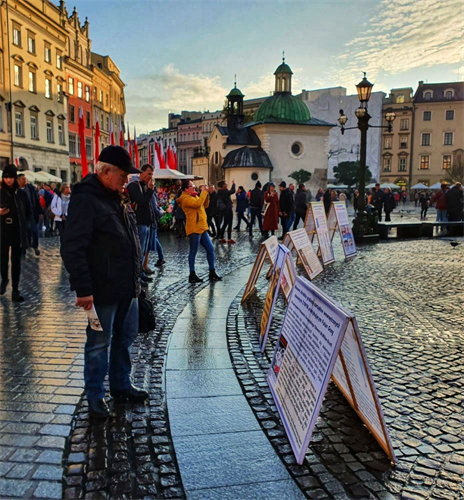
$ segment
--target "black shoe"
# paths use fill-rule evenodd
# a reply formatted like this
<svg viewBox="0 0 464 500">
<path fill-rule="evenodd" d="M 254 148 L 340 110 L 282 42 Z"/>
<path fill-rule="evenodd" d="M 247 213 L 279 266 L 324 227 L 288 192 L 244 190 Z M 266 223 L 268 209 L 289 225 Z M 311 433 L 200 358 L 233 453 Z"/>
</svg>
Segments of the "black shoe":
<svg viewBox="0 0 464 500">
<path fill-rule="evenodd" d="M 232 229 L 237 230 L 239 230 L 239 228 L 240 227 L 236 226 Z"/>
<path fill-rule="evenodd" d="M 142 281 L 146 283 L 152 282 L 153 280 L 154 279 L 147 276 L 142 275 L 141 278 Z"/>
<path fill-rule="evenodd" d="M 153 274 L 154 274 L 155 271 L 149 268 L 145 269 L 142 271 L 146 274 L 145 275 L 149 276 Z"/>
<path fill-rule="evenodd" d="M 24 298 L 19 292 L 20 291 L 13 291 L 12 294 L 12 300 L 15 302 L 24 302 L 25 299 Z"/>
<path fill-rule="evenodd" d="M 35 248 L 34 251 L 36 256 L 40 256 L 40 250 L 37 248 Z"/>
<path fill-rule="evenodd" d="M 111 412 L 104 398 L 97 400 L 88 401 L 89 409 L 90 418 L 105 419 L 111 416 Z"/>
<path fill-rule="evenodd" d="M 203 282 L 203 279 L 199 278 L 196 274 L 195 272 L 191 272 L 189 276 L 189 283 L 198 283 Z"/>
<path fill-rule="evenodd" d="M 209 273 L 209 280 L 212 281 L 222 281 L 222 277 L 221 277 L 217 275 L 215 270 L 210 270 Z"/>
<path fill-rule="evenodd" d="M 9 281 L 7 280 L 2 280 L 0 286 L 0 295 L 3 295 L 5 292 Z"/>
<path fill-rule="evenodd" d="M 122 401 L 128 401 L 126 400 L 138 402 L 146 400 L 149 396 L 149 393 L 143 389 L 136 387 L 131 385 L 129 389 L 125 391 L 117 391 L 111 392 L 111 396 L 115 399 Z"/>
<path fill-rule="evenodd" d="M 162 260 L 158 260 L 155 264 L 155 267 L 160 267 L 166 263 L 166 262 L 163 258 Z"/>
</svg>

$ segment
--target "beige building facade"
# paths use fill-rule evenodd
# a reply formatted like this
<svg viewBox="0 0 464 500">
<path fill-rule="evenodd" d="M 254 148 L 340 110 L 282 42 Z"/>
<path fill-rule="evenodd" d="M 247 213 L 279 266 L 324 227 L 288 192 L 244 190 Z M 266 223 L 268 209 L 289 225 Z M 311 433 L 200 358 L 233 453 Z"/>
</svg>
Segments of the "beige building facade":
<svg viewBox="0 0 464 500">
<path fill-rule="evenodd" d="M 411 183 L 412 161 L 413 160 L 412 151 L 414 116 L 413 89 L 409 87 L 404 88 L 392 89 L 388 97 L 384 98 L 382 108 L 383 108 L 383 117 L 388 110 L 392 109 L 396 114 L 396 118 L 393 123 L 391 133 L 386 128 L 382 129 L 381 155 L 380 170 L 380 183 L 393 183 L 399 186 L 404 190 L 410 189 Z"/>
<path fill-rule="evenodd" d="M 446 171 L 457 161 L 462 161 L 462 152 L 464 148 L 464 82 L 455 82 L 431 84 L 420 81 L 414 96 L 414 124 L 413 153 L 411 179 L 411 184 L 422 183 L 429 186 L 446 178 Z"/>
<path fill-rule="evenodd" d="M 65 83 L 65 73 L 63 59 L 67 42 L 67 34 L 63 25 L 64 19 L 61 10 L 48 0 L 39 2 L 22 0 L 11 0 L 0 3 L 0 20 L 2 28 L 1 86 L 0 139 L 2 163 L 17 161 L 21 170 L 44 170 L 61 177 L 69 177 L 69 165 L 68 158 Z"/>
</svg>

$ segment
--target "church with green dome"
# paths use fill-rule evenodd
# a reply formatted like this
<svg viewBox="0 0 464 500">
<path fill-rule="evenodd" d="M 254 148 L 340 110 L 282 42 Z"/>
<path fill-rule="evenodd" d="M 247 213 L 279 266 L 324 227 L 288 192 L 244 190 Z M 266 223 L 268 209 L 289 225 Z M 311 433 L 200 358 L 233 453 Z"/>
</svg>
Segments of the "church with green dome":
<svg viewBox="0 0 464 500">
<path fill-rule="evenodd" d="M 289 183 L 295 181 L 288 177 L 291 172 L 302 169 L 310 171 L 312 176 L 308 186 L 312 192 L 325 183 L 327 176 L 327 157 L 329 146 L 329 131 L 335 125 L 311 116 L 310 110 L 302 100 L 292 94 L 292 70 L 283 57 L 282 62 L 274 72 L 275 84 L 273 95 L 264 100 L 255 113 L 251 123 L 244 124 L 243 101 L 245 96 L 235 85 L 227 97 L 227 126 L 217 125 L 210 136 L 210 164 L 216 172 L 215 178 L 223 178 L 230 183 L 234 178 L 237 185 L 242 185 L 247 189 L 253 186 L 258 179 L 262 185 L 271 180 L 277 184 L 283 180 Z"/>
</svg>

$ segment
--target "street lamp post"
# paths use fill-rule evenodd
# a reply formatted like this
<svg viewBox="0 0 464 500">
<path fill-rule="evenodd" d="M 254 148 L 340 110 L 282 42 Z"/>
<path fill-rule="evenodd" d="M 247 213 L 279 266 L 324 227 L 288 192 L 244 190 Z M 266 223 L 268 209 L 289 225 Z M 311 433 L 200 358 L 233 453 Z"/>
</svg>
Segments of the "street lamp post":
<svg viewBox="0 0 464 500">
<path fill-rule="evenodd" d="M 366 73 L 364 73 L 363 80 L 356 86 L 360 105 L 354 113 L 358 120 L 357 127 L 345 128 L 348 118 L 341 109 L 338 121 L 341 127 L 341 133 L 344 134 L 345 130 L 355 129 L 359 129 L 361 134 L 360 143 L 360 148 L 359 167 L 360 167 L 357 209 L 356 217 L 353 222 L 353 234 L 358 242 L 362 241 L 363 237 L 373 233 L 373 229 L 369 225 L 367 215 L 365 208 L 366 163 L 367 143 L 367 132 L 369 128 L 386 128 L 391 132 L 393 122 L 396 116 L 392 110 L 387 110 L 385 117 L 388 126 L 373 126 L 368 124 L 371 117 L 368 112 L 368 103 L 372 90 L 373 84 L 368 81 L 366 77 Z"/>
</svg>

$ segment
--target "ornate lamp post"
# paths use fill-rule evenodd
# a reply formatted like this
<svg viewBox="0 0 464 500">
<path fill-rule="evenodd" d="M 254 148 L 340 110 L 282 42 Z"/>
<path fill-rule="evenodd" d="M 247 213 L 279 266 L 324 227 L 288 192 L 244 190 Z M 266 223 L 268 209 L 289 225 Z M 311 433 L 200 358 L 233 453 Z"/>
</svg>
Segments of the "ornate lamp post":
<svg viewBox="0 0 464 500">
<path fill-rule="evenodd" d="M 392 128 L 392 123 L 397 116 L 390 108 L 385 115 L 385 119 L 387 122 L 387 126 L 373 126 L 368 124 L 371 117 L 368 112 L 368 104 L 373 86 L 366 78 L 366 72 L 360 83 L 356 85 L 360 106 L 356 109 L 355 114 L 358 120 L 357 127 L 345 128 L 348 118 L 341 109 L 338 121 L 341 127 L 342 136 L 346 130 L 358 128 L 361 133 L 359 167 L 360 165 L 359 186 L 359 193 L 357 207 L 357 213 L 353 223 L 353 233 L 357 241 L 361 241 L 364 236 L 373 233 L 373 228 L 369 227 L 367 215 L 365 211 L 366 160 L 367 140 L 367 132 L 369 128 L 386 128 L 390 133 Z"/>
</svg>

